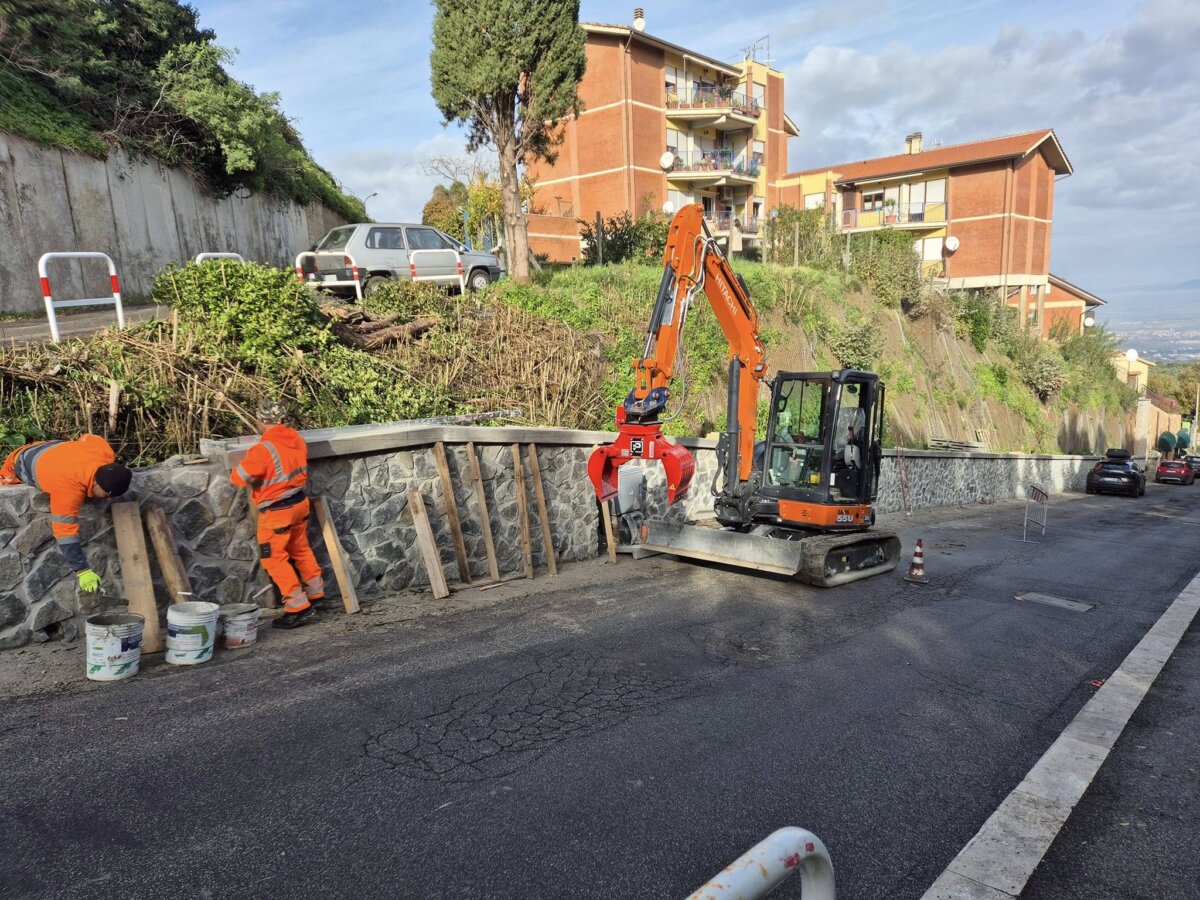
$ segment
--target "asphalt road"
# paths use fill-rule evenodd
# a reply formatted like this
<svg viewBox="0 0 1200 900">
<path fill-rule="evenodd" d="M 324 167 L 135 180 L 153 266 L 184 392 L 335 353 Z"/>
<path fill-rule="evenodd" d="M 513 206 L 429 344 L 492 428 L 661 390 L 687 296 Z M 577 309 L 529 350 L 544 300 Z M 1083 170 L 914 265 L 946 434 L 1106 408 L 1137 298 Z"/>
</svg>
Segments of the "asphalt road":
<svg viewBox="0 0 1200 900">
<path fill-rule="evenodd" d="M 1088 681 L 1108 676 L 1198 569 L 1195 526 L 1200 489 L 1151 485 L 1145 498 L 1095 497 L 1054 503 L 1044 543 L 1019 544 L 1020 508 L 1010 505 L 916 515 L 902 529 L 906 551 L 923 536 L 932 586 L 907 586 L 901 573 L 822 592 L 779 579 L 660 559 L 568 567 L 560 588 L 494 605 L 346 634 L 309 629 L 305 640 L 278 640 L 197 670 L 151 671 L 120 685 L 5 702 L 0 710 L 0 895 L 7 897 L 680 897 L 769 832 L 786 824 L 807 827 L 822 837 L 832 852 L 842 898 L 918 898 L 1093 693 Z M 1012 599 L 1027 589 L 1096 604 L 1086 614 Z"/>
</svg>

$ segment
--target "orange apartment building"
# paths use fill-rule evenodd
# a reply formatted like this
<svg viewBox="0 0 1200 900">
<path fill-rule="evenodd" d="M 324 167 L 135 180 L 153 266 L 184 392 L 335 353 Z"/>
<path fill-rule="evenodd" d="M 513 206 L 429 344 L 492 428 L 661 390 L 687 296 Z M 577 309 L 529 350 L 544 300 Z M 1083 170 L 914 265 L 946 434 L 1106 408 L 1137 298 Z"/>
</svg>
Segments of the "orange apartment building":
<svg viewBox="0 0 1200 900">
<path fill-rule="evenodd" d="M 950 289 L 994 288 L 1019 312 L 1021 321 L 1047 336 L 1059 320 L 1079 331 L 1103 300 L 1050 273 L 1055 181 L 1072 173 L 1072 167 L 1053 130 L 1042 130 L 943 147 L 924 148 L 921 132 L 907 136 L 902 154 L 792 173 L 779 181 L 781 203 L 828 210 L 843 233 L 850 234 L 890 228 L 911 232 L 926 275 Z"/>
<path fill-rule="evenodd" d="M 702 202 L 714 234 L 737 243 L 755 241 L 761 219 L 778 203 L 779 181 L 787 170 L 787 140 L 799 132 L 784 112 L 784 80 L 782 74 L 751 58 L 732 65 L 645 33 L 645 17 L 638 9 L 631 26 L 585 23 L 587 68 L 578 90 L 583 108 L 578 119 L 567 122 L 555 165 L 531 162 L 525 174 L 535 187 L 529 220 L 530 243 L 535 252 L 547 253 L 555 261 L 568 262 L 580 255 L 578 219 L 593 220 L 597 212 L 606 217 L 626 212 L 637 217 L 651 209 L 676 209 L 687 203 Z"/>
</svg>

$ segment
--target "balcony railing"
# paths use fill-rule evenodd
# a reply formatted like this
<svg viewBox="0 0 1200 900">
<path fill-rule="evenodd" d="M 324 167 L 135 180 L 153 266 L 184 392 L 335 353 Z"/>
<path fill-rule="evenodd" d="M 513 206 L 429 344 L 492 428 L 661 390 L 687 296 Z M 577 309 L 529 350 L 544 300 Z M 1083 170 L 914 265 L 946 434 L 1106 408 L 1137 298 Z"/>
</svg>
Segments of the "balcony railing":
<svg viewBox="0 0 1200 900">
<path fill-rule="evenodd" d="M 715 88 L 697 88 L 690 91 L 677 92 L 668 90 L 666 97 L 667 109 L 703 109 L 724 110 L 729 109 L 758 119 L 761 109 L 757 100 L 740 92 Z"/>
<path fill-rule="evenodd" d="M 944 223 L 946 219 L 946 204 L 942 202 L 929 203 L 925 202 L 912 202 L 893 206 L 868 210 L 846 209 L 842 211 L 842 228 L 859 228 L 928 223 Z"/>
<path fill-rule="evenodd" d="M 711 230 L 717 232 L 724 232 L 730 229 L 733 217 L 732 211 L 728 210 L 713 212 L 706 212 L 705 217 Z"/>
<path fill-rule="evenodd" d="M 736 175 L 758 178 L 760 166 L 759 160 L 735 155 L 735 151 L 723 149 L 705 151 L 675 152 L 675 160 L 669 172 L 684 173 L 726 172 Z"/>
<path fill-rule="evenodd" d="M 745 233 L 755 234 L 760 230 L 760 221 L 758 218 L 750 217 L 742 220 L 742 226 L 741 230 Z"/>
</svg>

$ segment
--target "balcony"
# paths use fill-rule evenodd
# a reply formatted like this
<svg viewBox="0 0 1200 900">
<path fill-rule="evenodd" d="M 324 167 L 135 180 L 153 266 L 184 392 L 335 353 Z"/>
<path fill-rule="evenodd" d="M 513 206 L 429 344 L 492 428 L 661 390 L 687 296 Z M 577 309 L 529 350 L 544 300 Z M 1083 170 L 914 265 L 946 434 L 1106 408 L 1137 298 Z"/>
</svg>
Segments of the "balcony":
<svg viewBox="0 0 1200 900">
<path fill-rule="evenodd" d="M 947 219 L 946 203 L 942 202 L 931 203 L 913 202 L 890 207 L 885 207 L 868 210 L 846 209 L 842 211 L 841 224 L 842 229 L 867 229 L 887 226 L 905 228 L 913 230 L 943 225 Z"/>
<path fill-rule="evenodd" d="M 724 89 L 705 88 L 684 92 L 668 91 L 666 97 L 666 114 L 669 119 L 689 122 L 693 126 L 714 128 L 723 131 L 738 131 L 753 127 L 761 113 L 758 101 L 742 93 Z"/>
<path fill-rule="evenodd" d="M 722 210 L 715 212 L 706 212 L 704 217 L 709 229 L 714 235 L 727 233 L 730 229 L 733 216 L 732 210 Z"/>
<path fill-rule="evenodd" d="M 721 150 L 674 152 L 674 162 L 667 172 L 668 180 L 713 186 L 741 184 L 751 184 L 759 178 L 760 162 L 756 157 L 735 156 L 735 150 Z"/>
</svg>

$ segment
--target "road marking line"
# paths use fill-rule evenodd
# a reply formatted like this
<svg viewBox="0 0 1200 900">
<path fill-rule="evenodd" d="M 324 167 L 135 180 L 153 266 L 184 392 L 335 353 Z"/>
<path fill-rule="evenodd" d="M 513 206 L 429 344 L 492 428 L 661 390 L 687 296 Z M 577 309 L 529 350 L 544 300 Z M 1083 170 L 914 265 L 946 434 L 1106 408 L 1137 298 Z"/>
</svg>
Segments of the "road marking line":
<svg viewBox="0 0 1200 900">
<path fill-rule="evenodd" d="M 1112 749 L 1128 721 L 1152 685 L 1200 609 L 1200 575 L 1196 576 L 1181 592 L 1116 670 L 991 816 L 923 896 L 921 900 L 1007 900 L 1019 895 Z"/>
<path fill-rule="evenodd" d="M 1077 612 L 1087 612 L 1094 608 L 1095 604 L 1086 603 L 1043 593 L 1029 591 L 1015 595 L 1014 599 L 1018 601 L 1032 602 L 1061 608 Z"/>
</svg>

